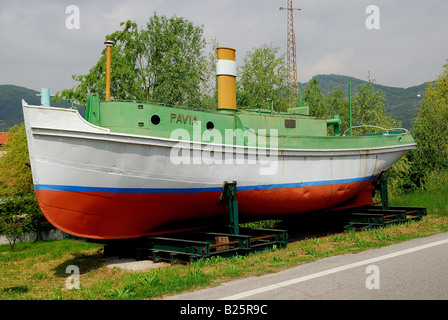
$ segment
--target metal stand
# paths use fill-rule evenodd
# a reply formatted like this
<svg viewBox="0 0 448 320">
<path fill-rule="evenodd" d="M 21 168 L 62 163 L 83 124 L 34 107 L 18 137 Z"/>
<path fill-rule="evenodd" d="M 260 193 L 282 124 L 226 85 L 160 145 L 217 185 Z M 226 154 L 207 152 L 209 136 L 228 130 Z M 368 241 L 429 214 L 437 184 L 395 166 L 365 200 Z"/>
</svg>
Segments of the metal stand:
<svg viewBox="0 0 448 320">
<path fill-rule="evenodd" d="M 182 262 L 191 262 L 198 259 L 216 256 L 222 256 L 227 257 L 237 255 L 245 255 L 251 252 L 255 252 L 273 248 L 286 248 L 287 243 L 287 230 L 242 228 L 239 226 L 238 207 L 238 203 L 236 199 L 236 181 L 230 183 L 224 182 L 223 188 L 218 201 L 218 205 L 228 207 L 230 220 L 230 232 L 222 231 L 218 229 L 198 232 L 194 231 L 170 234 L 165 237 L 146 237 L 121 243 L 121 248 L 128 252 L 134 251 L 134 257 L 139 260 L 151 259 L 155 262 L 160 262 L 164 261 L 173 263 Z M 109 255 L 113 255 L 115 247 L 111 246 L 106 250 L 107 244 L 104 251 Z"/>
<path fill-rule="evenodd" d="M 390 224 L 404 223 L 408 221 L 419 220 L 428 215 L 425 207 L 393 207 L 389 206 L 388 191 L 388 176 L 386 173 L 382 172 L 377 179 L 376 190 L 380 190 L 382 203 L 381 207 L 377 206 L 368 206 L 351 210 L 348 214 L 349 216 L 349 223 L 344 227 L 345 231 L 354 229 L 357 230 L 364 230 L 377 227 L 383 227 Z"/>
<path fill-rule="evenodd" d="M 230 233 L 235 235 L 239 235 L 238 203 L 236 199 L 236 181 L 229 183 L 225 180 L 218 203 L 218 206 L 229 207 L 230 225 Z"/>
</svg>

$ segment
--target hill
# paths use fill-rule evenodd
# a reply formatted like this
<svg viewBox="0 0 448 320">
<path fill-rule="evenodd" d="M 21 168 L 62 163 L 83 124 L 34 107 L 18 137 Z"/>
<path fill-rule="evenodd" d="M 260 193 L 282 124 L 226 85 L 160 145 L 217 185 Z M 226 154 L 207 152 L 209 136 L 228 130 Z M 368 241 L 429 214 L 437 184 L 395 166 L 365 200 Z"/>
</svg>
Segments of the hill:
<svg viewBox="0 0 448 320">
<path fill-rule="evenodd" d="M 0 132 L 5 132 L 16 124 L 20 124 L 23 122 L 22 103 L 22 98 L 29 104 L 36 105 L 40 105 L 41 99 L 38 95 L 40 92 L 23 87 L 12 85 L 0 85 Z M 60 103 L 51 102 L 52 106 L 62 107 L 66 108 L 71 106 L 68 102 L 64 101 Z"/>
<path fill-rule="evenodd" d="M 374 84 L 375 89 L 383 91 L 383 92 L 387 100 L 386 110 L 392 114 L 397 120 L 401 121 L 404 128 L 411 129 L 414 120 L 417 115 L 417 109 L 421 104 L 421 98 L 424 94 L 427 83 L 425 83 L 420 85 L 407 88 L 391 87 L 378 84 Z M 319 75 L 315 76 L 325 93 L 326 89 L 333 90 L 336 86 L 348 93 L 350 80 L 352 84 L 352 95 L 358 86 L 369 82 L 347 76 L 330 74 L 332 75 Z M 300 86 L 304 87 L 307 83 L 299 83 Z M 419 93 L 421 97 L 417 97 Z"/>
<path fill-rule="evenodd" d="M 421 98 L 417 98 L 417 94 L 423 95 L 427 84 L 406 88 L 391 87 L 378 84 L 374 84 L 375 89 L 382 90 L 387 100 L 386 110 L 402 122 L 403 127 L 410 129 L 417 113 L 417 108 L 421 103 Z M 10 127 L 23 122 L 23 117 L 21 101 L 23 98 L 28 104 L 40 105 L 40 97 L 36 96 L 39 92 L 31 89 L 13 85 L 0 85 L 0 131 L 7 131 Z M 358 86 L 368 82 L 359 79 L 347 76 L 330 74 L 332 75 L 319 75 L 315 76 L 324 90 L 333 90 L 336 86 L 348 93 L 348 89 L 349 79 L 352 83 L 352 94 Z M 52 102 L 52 106 L 61 107 L 65 108 L 70 107 L 70 103 L 64 101 L 60 103 Z M 303 88 L 307 83 L 299 83 Z"/>
</svg>

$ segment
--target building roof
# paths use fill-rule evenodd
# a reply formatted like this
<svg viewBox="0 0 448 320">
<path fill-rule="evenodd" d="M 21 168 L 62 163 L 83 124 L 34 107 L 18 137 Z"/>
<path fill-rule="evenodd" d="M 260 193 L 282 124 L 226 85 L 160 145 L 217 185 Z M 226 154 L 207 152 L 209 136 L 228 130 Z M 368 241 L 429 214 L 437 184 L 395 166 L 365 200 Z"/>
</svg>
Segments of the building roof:
<svg viewBox="0 0 448 320">
<path fill-rule="evenodd" d="M 5 144 L 7 140 L 7 137 L 8 133 L 6 132 L 0 132 L 0 145 Z"/>
</svg>

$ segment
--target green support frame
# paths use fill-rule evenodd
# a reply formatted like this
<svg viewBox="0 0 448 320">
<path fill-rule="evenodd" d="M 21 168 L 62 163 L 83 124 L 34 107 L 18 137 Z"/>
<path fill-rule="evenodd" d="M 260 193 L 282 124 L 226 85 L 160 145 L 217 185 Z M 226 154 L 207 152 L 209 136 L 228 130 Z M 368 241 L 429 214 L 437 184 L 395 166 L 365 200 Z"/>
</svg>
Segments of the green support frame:
<svg viewBox="0 0 448 320">
<path fill-rule="evenodd" d="M 169 262 L 173 263 L 184 262 L 191 262 L 198 259 L 216 256 L 221 256 L 226 257 L 238 255 L 245 255 L 249 253 L 274 248 L 285 248 L 288 243 L 286 230 L 244 228 L 239 226 L 238 206 L 237 197 L 237 183 L 234 181 L 230 183 L 225 181 L 217 205 L 229 208 L 229 226 L 223 228 L 216 228 L 212 230 L 181 232 L 161 237 L 146 237 L 134 240 L 125 240 L 120 242 L 110 241 L 110 246 L 107 250 L 105 245 L 105 253 L 111 255 L 119 249 L 128 254 L 133 254 L 136 259 L 140 260 L 151 259 L 155 262 Z"/>
<path fill-rule="evenodd" d="M 218 202 L 218 206 L 229 207 L 230 225 L 230 233 L 235 235 L 239 235 L 239 228 L 238 207 L 238 203 L 236 198 L 237 190 L 237 184 L 235 180 L 231 183 L 225 181 L 223 185 L 222 191 Z"/>
<path fill-rule="evenodd" d="M 383 227 L 390 224 L 404 223 L 408 221 L 416 220 L 420 220 L 425 216 L 427 216 L 427 211 L 425 207 L 408 207 L 404 206 L 398 207 L 389 205 L 388 188 L 388 174 L 385 172 L 381 172 L 376 179 L 375 188 L 376 190 L 380 191 L 381 201 L 381 206 L 368 206 L 351 210 L 347 213 L 349 217 L 349 222 L 344 228 L 346 231 L 354 229 L 359 230 L 363 230 L 378 227 Z"/>
</svg>

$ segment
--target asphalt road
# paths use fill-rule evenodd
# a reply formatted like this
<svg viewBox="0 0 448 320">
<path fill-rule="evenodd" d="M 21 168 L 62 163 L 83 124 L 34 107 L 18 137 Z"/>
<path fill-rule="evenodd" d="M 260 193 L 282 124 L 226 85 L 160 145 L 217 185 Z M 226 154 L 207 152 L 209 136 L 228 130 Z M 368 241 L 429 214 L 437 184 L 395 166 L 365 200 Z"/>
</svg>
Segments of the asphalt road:
<svg viewBox="0 0 448 320">
<path fill-rule="evenodd" d="M 267 300 L 448 300 L 448 233 L 444 233 L 425 238 L 417 239 L 377 249 L 368 250 L 357 254 L 351 254 L 322 259 L 314 262 L 306 263 L 278 273 L 257 277 L 252 277 L 230 281 L 217 287 L 169 297 L 165 300 L 216 300 L 233 301 L 238 300 L 245 303 L 255 302 L 259 305 L 260 301 Z"/>
</svg>

